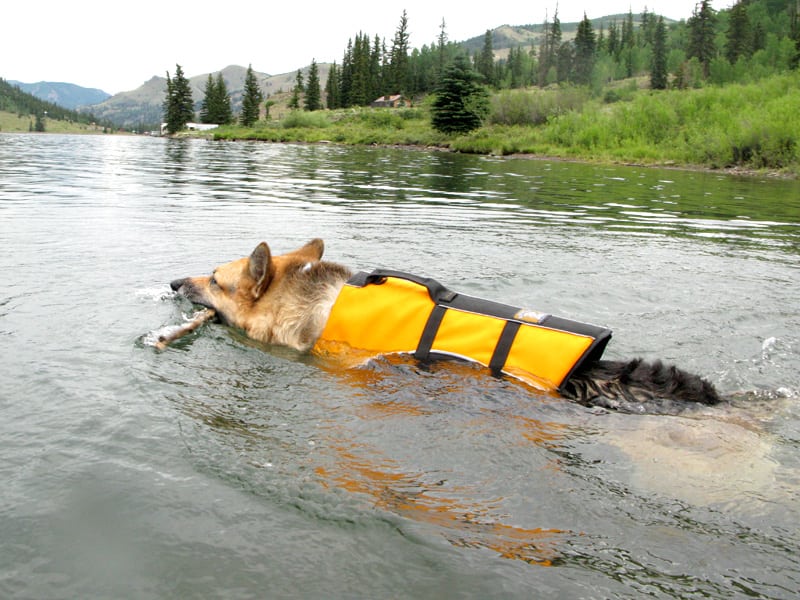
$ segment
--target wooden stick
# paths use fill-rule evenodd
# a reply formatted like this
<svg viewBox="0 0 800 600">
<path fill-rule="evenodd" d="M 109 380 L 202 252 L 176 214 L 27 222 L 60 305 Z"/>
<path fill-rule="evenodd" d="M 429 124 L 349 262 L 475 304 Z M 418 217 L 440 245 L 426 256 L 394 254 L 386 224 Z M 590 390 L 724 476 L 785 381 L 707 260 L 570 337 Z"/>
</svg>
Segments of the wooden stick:
<svg viewBox="0 0 800 600">
<path fill-rule="evenodd" d="M 207 308 L 196 313 L 191 320 L 178 328 L 166 334 L 160 335 L 155 345 L 156 349 L 160 350 L 164 350 L 169 344 L 193 331 L 214 317 L 216 313 L 213 309 Z"/>
</svg>

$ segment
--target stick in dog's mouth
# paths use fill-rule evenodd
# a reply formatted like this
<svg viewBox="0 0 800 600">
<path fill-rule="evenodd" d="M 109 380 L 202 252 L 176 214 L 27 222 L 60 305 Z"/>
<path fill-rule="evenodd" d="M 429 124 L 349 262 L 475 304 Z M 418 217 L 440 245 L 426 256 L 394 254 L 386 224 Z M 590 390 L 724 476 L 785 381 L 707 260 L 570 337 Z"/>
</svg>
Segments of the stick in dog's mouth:
<svg viewBox="0 0 800 600">
<path fill-rule="evenodd" d="M 216 315 L 216 310 L 209 308 L 205 308 L 194 315 L 191 320 L 178 328 L 166 334 L 159 336 L 155 346 L 157 350 L 163 350 L 172 342 L 183 337 L 189 333 L 195 330 L 205 323 L 213 319 Z"/>
</svg>

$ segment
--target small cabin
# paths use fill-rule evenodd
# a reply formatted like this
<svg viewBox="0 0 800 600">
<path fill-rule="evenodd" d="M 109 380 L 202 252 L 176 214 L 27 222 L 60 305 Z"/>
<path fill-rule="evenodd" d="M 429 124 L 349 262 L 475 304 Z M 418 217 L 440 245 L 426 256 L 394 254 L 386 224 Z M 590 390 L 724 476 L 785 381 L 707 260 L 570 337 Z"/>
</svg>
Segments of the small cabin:
<svg viewBox="0 0 800 600">
<path fill-rule="evenodd" d="M 402 106 L 409 107 L 411 106 L 411 102 L 405 98 L 400 94 L 396 94 L 394 95 L 390 95 L 382 96 L 373 101 L 370 106 L 374 108 L 388 107 L 389 108 L 397 108 Z"/>
</svg>

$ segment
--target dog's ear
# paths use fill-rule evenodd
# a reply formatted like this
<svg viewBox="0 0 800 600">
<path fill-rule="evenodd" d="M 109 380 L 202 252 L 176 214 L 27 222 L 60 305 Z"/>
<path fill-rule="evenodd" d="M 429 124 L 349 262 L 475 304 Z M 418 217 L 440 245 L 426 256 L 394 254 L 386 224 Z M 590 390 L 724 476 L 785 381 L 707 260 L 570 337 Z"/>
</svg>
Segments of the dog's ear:
<svg viewBox="0 0 800 600">
<path fill-rule="evenodd" d="M 316 261 L 320 260 L 324 252 L 324 243 L 322 239 L 318 238 L 314 238 L 294 253 L 300 257 L 309 260 Z"/>
<path fill-rule="evenodd" d="M 250 255 L 249 262 L 249 274 L 255 282 L 252 291 L 253 296 L 256 300 L 266 291 L 274 274 L 274 265 L 272 264 L 271 253 L 269 247 L 265 242 L 261 242 Z"/>
</svg>

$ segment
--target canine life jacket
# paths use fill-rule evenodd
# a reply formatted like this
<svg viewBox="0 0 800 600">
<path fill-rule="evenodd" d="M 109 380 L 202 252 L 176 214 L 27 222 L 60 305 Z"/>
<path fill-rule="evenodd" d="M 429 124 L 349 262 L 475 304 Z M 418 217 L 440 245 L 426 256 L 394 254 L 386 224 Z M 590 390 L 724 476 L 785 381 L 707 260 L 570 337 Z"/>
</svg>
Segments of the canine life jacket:
<svg viewBox="0 0 800 600">
<path fill-rule="evenodd" d="M 378 269 L 371 273 L 359 272 L 346 283 L 335 301 L 325 328 L 314 348 L 316 352 L 338 352 L 349 348 L 377 354 L 394 353 L 409 353 L 422 362 L 440 355 L 452 356 L 483 364 L 496 375 L 503 373 L 523 380 L 540 389 L 559 391 L 573 373 L 582 365 L 600 358 L 611 336 L 612 330 L 453 292 L 434 280 L 397 271 Z"/>
</svg>

